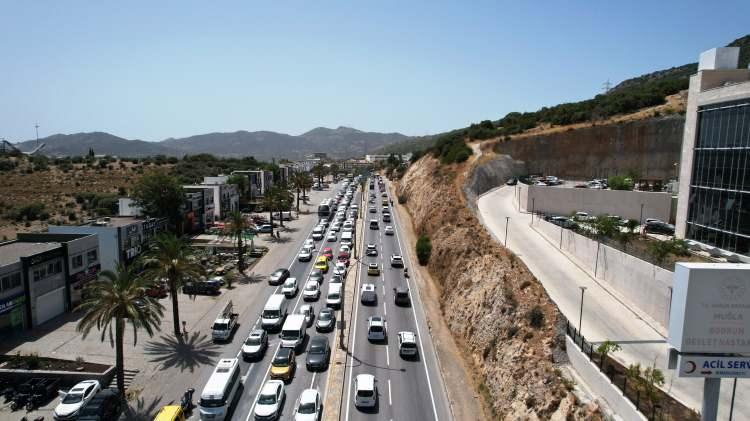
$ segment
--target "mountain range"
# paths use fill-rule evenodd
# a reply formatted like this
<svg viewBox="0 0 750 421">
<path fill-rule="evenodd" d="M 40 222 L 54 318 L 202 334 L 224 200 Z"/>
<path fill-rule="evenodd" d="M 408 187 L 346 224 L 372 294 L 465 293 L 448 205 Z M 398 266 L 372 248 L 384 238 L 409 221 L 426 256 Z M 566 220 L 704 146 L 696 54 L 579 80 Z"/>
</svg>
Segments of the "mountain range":
<svg viewBox="0 0 750 421">
<path fill-rule="evenodd" d="M 86 155 L 91 148 L 95 154 L 111 155 L 125 157 L 138 157 L 159 155 L 176 156 L 192 155 L 205 153 L 226 157 L 254 156 L 258 160 L 284 159 L 298 159 L 315 152 L 324 152 L 335 158 L 359 157 L 391 144 L 406 140 L 411 137 L 398 133 L 388 133 L 366 132 L 342 126 L 335 129 L 319 127 L 297 136 L 269 131 L 239 131 L 227 133 L 210 133 L 181 138 L 171 138 L 158 142 L 125 139 L 105 132 L 97 132 L 69 134 L 57 134 L 39 139 L 40 143 L 46 143 L 43 153 L 49 156 L 65 156 Z M 32 151 L 36 145 L 35 139 L 15 144 L 22 151 Z"/>
</svg>

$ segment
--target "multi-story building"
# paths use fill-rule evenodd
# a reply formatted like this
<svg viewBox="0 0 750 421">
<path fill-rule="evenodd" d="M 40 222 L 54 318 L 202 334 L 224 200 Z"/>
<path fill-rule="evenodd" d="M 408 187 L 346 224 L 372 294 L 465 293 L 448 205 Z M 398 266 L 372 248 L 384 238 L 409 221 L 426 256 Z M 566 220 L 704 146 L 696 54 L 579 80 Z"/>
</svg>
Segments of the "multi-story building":
<svg viewBox="0 0 750 421">
<path fill-rule="evenodd" d="M 290 164 L 279 164 L 279 178 L 278 182 L 282 185 L 287 186 L 289 185 L 291 175 L 295 172 L 295 167 Z"/>
<path fill-rule="evenodd" d="M 250 201 L 256 201 L 260 199 L 265 195 L 266 191 L 273 186 L 274 182 L 273 172 L 265 170 L 238 170 L 232 172 L 232 175 L 241 175 L 247 177 L 248 183 L 247 190 L 248 197 Z"/>
<path fill-rule="evenodd" d="M 239 211 L 239 200 L 240 194 L 237 185 L 226 183 L 229 177 L 225 175 L 211 177 L 204 177 L 203 183 L 196 185 L 186 185 L 182 187 L 186 191 L 194 191 L 198 189 L 208 189 L 212 191 L 213 197 L 213 217 L 212 222 L 224 219 L 232 213 Z M 209 216 L 207 211 L 206 219 Z"/>
<path fill-rule="evenodd" d="M 738 69 L 739 47 L 712 49 L 701 54 L 698 71 L 690 80 L 681 158 L 679 194 L 676 219 L 676 235 L 721 249 L 750 257 L 750 69 Z"/>
<path fill-rule="evenodd" d="M 391 156 L 388 154 L 369 154 L 364 156 L 367 162 L 373 163 L 378 162 L 385 161 Z M 412 153 L 401 155 L 395 155 L 396 157 L 400 157 L 402 161 L 408 161 L 411 159 Z"/>
<path fill-rule="evenodd" d="M 200 185 L 196 186 L 182 186 L 186 196 L 186 200 L 183 213 L 185 221 L 184 228 L 186 232 L 200 232 L 211 226 L 215 222 L 214 209 L 214 188 Z"/>
<path fill-rule="evenodd" d="M 78 225 L 49 225 L 48 232 L 58 234 L 96 234 L 98 238 L 99 248 L 101 254 L 100 259 L 102 270 L 115 270 L 119 264 L 129 264 L 143 252 L 148 241 L 157 233 L 166 231 L 168 227 L 168 218 L 147 218 L 123 217 L 104 218 Z"/>
<path fill-rule="evenodd" d="M 84 234 L 19 233 L 17 240 L 0 243 L 0 332 L 8 332 L 19 331 L 39 325 L 73 308 L 81 301 L 83 289 L 86 283 L 96 279 L 101 268 L 98 239 L 96 235 Z"/>
</svg>

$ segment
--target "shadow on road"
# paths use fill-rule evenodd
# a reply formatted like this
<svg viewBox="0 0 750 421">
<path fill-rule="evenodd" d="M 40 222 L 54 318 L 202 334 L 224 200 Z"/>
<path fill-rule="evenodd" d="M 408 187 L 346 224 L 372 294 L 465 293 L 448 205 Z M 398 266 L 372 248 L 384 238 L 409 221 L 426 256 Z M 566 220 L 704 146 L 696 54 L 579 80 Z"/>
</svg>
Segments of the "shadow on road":
<svg viewBox="0 0 750 421">
<path fill-rule="evenodd" d="M 183 371 L 187 369 L 192 373 L 196 366 L 205 365 L 209 364 L 213 365 L 215 361 L 220 355 L 219 347 L 205 334 L 201 334 L 194 332 L 188 339 L 183 341 L 171 336 L 162 335 L 158 341 L 150 341 L 145 346 L 145 354 L 153 357 L 148 361 L 161 363 L 162 368 L 167 368 L 176 367 Z"/>
<path fill-rule="evenodd" d="M 257 273 L 251 273 L 251 274 L 241 277 L 238 281 L 238 283 L 243 285 L 259 283 L 265 281 L 266 277 Z"/>
<path fill-rule="evenodd" d="M 285 237 L 279 238 L 273 237 L 267 240 L 268 242 L 273 243 L 277 243 L 281 244 L 290 242 L 291 241 L 291 237 L 287 236 L 283 236 Z"/>
<path fill-rule="evenodd" d="M 135 421 L 151 421 L 154 415 L 162 405 L 161 404 L 162 399 L 160 395 L 159 397 L 153 397 L 150 402 L 147 403 L 144 398 L 140 397 L 134 402 L 129 403 L 124 412 L 126 418 L 124 419 Z"/>
</svg>

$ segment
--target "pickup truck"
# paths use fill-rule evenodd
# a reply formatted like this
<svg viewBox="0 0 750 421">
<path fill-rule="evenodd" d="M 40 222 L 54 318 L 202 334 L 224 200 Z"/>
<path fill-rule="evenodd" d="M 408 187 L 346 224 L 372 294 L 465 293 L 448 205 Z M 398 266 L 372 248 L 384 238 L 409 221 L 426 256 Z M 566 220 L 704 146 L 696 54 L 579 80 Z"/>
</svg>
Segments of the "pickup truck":
<svg viewBox="0 0 750 421">
<path fill-rule="evenodd" d="M 212 339 L 215 341 L 225 341 L 229 340 L 235 328 L 236 328 L 239 314 L 233 312 L 233 304 L 231 299 L 217 316 L 212 327 Z"/>
</svg>

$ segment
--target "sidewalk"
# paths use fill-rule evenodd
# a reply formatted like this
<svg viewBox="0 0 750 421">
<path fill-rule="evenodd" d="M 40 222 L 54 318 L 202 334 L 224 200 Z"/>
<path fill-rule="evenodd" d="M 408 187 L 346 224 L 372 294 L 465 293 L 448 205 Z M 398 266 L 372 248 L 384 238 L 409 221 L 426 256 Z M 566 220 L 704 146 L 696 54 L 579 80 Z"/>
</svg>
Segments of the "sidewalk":
<svg viewBox="0 0 750 421">
<path fill-rule="evenodd" d="M 477 204 L 481 221 L 497 241 L 503 243 L 506 227 L 506 217 L 510 217 L 507 247 L 519 256 L 540 281 L 566 318 L 574 323 L 578 324 L 581 301 L 581 286 L 586 287 L 583 305 L 582 331 L 588 341 L 597 342 L 611 340 L 619 343 L 623 349 L 613 356 L 627 365 L 639 362 L 643 368 L 654 364 L 664 372 L 665 378 L 664 389 L 689 407 L 699 411 L 701 407 L 703 382 L 699 379 L 678 378 L 674 371 L 666 369 L 667 346 L 665 337 L 649 323 L 644 320 L 628 304 L 617 299 L 543 236 L 529 226 L 531 215 L 518 212 L 513 201 L 514 189 L 501 187 L 479 197 Z M 747 380 L 738 380 L 734 412 L 734 420 L 750 419 L 750 403 L 747 398 L 750 386 Z M 722 383 L 719 419 L 728 419 L 732 388 L 732 379 L 724 379 Z"/>
</svg>

